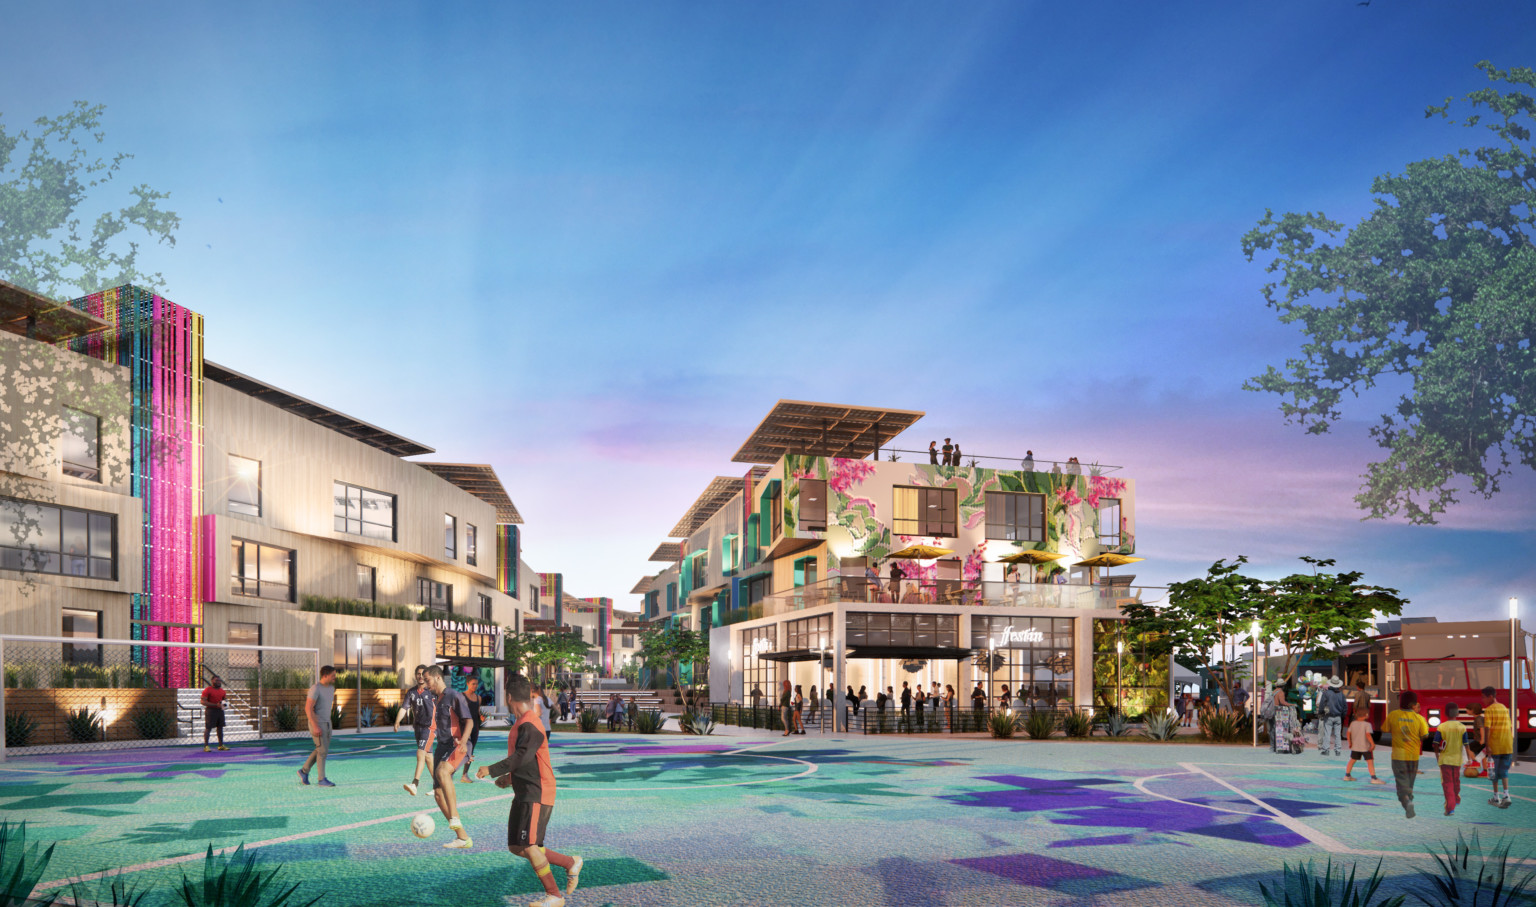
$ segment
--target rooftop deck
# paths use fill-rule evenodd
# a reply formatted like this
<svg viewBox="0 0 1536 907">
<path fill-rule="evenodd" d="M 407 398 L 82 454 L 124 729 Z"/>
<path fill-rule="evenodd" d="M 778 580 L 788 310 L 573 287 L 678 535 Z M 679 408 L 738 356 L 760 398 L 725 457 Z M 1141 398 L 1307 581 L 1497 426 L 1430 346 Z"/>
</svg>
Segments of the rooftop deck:
<svg viewBox="0 0 1536 907">
<path fill-rule="evenodd" d="M 1136 586 L 1112 584 L 1059 584 L 948 580 L 903 580 L 900 590 L 893 590 L 889 581 L 875 581 L 860 577 L 835 577 L 763 597 L 761 617 L 775 616 L 831 604 L 921 604 L 955 607 L 989 607 L 1043 609 L 1106 610 L 1130 602 L 1159 600 L 1167 591 L 1164 587 Z"/>
</svg>

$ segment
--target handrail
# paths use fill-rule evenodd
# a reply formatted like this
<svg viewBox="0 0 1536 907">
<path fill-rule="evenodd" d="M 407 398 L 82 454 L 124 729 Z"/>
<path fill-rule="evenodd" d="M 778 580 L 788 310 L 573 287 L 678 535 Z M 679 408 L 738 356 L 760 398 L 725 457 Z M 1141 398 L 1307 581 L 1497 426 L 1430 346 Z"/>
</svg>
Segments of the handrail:
<svg viewBox="0 0 1536 907">
<path fill-rule="evenodd" d="M 1032 461 L 1037 467 L 1043 464 L 1048 468 L 1032 470 L 1036 472 L 1050 472 L 1049 466 L 1060 465 L 1066 475 L 1071 468 L 1076 467 L 1082 475 L 1090 475 L 1092 470 L 1098 470 L 1098 474 L 1105 474 L 1118 471 L 1125 467 L 1117 465 L 1063 461 L 1036 458 Z M 1025 458 L 1017 456 L 983 455 L 962 451 L 961 458 L 968 467 L 973 460 L 996 460 L 1022 464 Z M 907 453 L 924 456 L 930 452 L 926 449 L 914 450 L 886 447 L 882 451 L 897 453 Z"/>
</svg>

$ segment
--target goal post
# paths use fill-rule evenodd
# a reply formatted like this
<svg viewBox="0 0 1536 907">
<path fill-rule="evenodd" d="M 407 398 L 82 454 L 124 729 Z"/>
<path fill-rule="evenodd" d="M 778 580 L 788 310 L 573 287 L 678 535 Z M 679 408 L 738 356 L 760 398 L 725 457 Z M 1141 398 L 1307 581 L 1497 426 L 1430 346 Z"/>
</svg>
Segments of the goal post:
<svg viewBox="0 0 1536 907">
<path fill-rule="evenodd" d="M 0 763 L 9 755 L 110 750 L 190 742 L 200 739 L 204 717 L 200 692 L 216 675 L 227 689 L 225 740 L 256 740 L 273 733 L 303 731 L 304 696 L 319 676 L 320 650 L 316 648 L 40 636 L 0 635 L 0 720 L 5 726 L 0 742 Z M 155 650 L 189 649 L 199 670 L 183 688 L 162 686 L 153 669 Z"/>
</svg>

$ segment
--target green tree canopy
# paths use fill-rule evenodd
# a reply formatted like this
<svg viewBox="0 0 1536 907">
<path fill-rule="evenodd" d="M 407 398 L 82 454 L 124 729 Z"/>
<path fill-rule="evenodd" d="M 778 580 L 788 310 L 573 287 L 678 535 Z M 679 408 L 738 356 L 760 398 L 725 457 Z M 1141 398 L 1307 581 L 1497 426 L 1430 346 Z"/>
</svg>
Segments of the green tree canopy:
<svg viewBox="0 0 1536 907">
<path fill-rule="evenodd" d="M 710 655 L 710 645 L 707 631 L 697 631 L 672 627 L 644 631 L 641 635 L 638 656 L 648 668 L 670 670 L 685 707 L 690 712 L 694 710 L 693 691 L 697 684 L 697 671 L 690 672 L 688 684 L 683 684 L 683 666 L 707 665 Z"/>
<path fill-rule="evenodd" d="M 139 243 L 130 238 L 135 235 L 174 247 L 179 216 L 158 206 L 169 195 L 139 183 L 128 191 L 134 200 L 114 210 L 101 197 L 131 155 L 119 152 L 107 159 L 91 147 L 107 144 L 100 120 L 105 107 L 78 100 L 68 112 L 56 117 L 41 117 L 34 121 L 35 131 L 8 132 L 0 122 L 0 278 L 54 298 L 85 295 L 132 282 L 155 290 L 164 286 L 163 275 L 141 273 L 138 263 Z M 83 205 L 102 210 L 86 229 L 82 223 Z M 24 160 L 17 150 L 25 145 Z"/>
<path fill-rule="evenodd" d="M 1240 555 L 1231 565 L 1224 560 L 1216 562 L 1205 576 L 1171 584 L 1166 605 L 1131 601 L 1121 607 L 1132 633 L 1144 633 L 1150 649 L 1157 655 L 1170 655 L 1187 666 L 1211 670 L 1226 701 L 1231 702 L 1232 691 L 1241 674 L 1236 655 L 1239 637 L 1246 633 L 1257 613 L 1256 601 L 1262 593 L 1261 582 L 1239 572 L 1248 559 Z"/>
<path fill-rule="evenodd" d="M 1536 312 L 1536 152 L 1531 143 L 1536 70 L 1522 67 L 1502 72 L 1486 61 L 1477 65 L 1491 81 L 1515 87 L 1482 89 L 1467 95 L 1461 125 L 1488 129 L 1498 142 L 1408 164 L 1403 172 L 1374 180 L 1375 210 L 1337 241 L 1346 226 L 1319 213 L 1267 215 L 1242 240 L 1245 255 L 1273 254 L 1266 271 L 1280 275 L 1262 291 L 1284 324 L 1300 323 L 1308 337 L 1299 356 L 1248 381 L 1245 388 L 1281 395 L 1283 415 L 1312 433 L 1325 433 L 1340 417 L 1341 400 L 1384 384 L 1393 392 L 1405 383 L 1408 388 L 1370 431 L 1387 458 L 1369 465 L 1356 501 L 1371 519 L 1403 514 L 1412 523 L 1433 523 L 1465 486 L 1486 498 L 1495 494 L 1513 462 L 1536 468 L 1536 352 L 1531 348 Z M 1451 120 L 1452 98 L 1425 114 Z"/>
</svg>

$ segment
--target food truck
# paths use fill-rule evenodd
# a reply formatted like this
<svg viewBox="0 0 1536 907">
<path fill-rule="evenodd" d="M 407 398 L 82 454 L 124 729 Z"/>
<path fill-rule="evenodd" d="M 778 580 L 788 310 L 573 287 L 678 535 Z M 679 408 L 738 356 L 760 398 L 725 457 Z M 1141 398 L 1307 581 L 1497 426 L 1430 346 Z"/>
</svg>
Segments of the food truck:
<svg viewBox="0 0 1536 907">
<path fill-rule="evenodd" d="M 1491 686 L 1498 690 L 1497 701 L 1510 706 L 1510 621 L 1439 622 L 1433 619 L 1409 619 L 1380 628 L 1389 631 L 1340 648 L 1335 670 L 1345 681 L 1348 695 L 1357 679 L 1364 678 L 1372 701 L 1370 721 L 1378 738 L 1387 712 L 1397 707 L 1398 693 L 1410 689 L 1418 694 L 1418 709 L 1432 729 L 1442 723 L 1445 704 L 1455 702 L 1463 711 L 1471 704 L 1481 702 L 1481 689 Z M 1536 735 L 1536 693 L 1532 689 L 1531 656 L 1527 636 L 1516 623 L 1514 629 L 1518 643 L 1519 678 L 1511 714 L 1518 752 L 1525 752 Z"/>
</svg>

